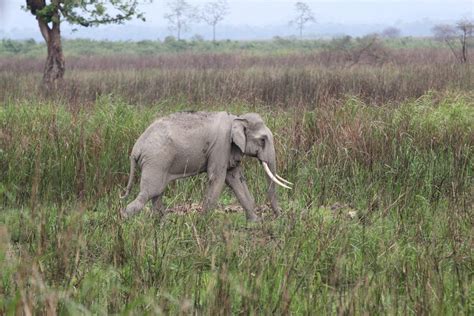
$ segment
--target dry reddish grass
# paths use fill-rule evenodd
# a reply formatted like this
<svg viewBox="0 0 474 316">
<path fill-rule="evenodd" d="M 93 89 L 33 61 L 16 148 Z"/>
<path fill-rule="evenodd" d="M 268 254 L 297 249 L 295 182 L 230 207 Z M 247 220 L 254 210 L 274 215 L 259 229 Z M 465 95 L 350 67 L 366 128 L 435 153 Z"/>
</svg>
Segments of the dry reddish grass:
<svg viewBox="0 0 474 316">
<path fill-rule="evenodd" d="M 267 56 L 243 54 L 215 54 L 191 53 L 142 57 L 137 56 L 87 57 L 70 57 L 67 61 L 68 72 L 65 80 L 56 93 L 45 95 L 40 84 L 43 61 L 38 59 L 0 59 L 0 100 L 11 99 L 53 99 L 80 107 L 95 102 L 98 96 L 112 95 L 132 104 L 150 105 L 169 100 L 211 104 L 236 102 L 286 107 L 300 106 L 315 107 L 334 103 L 348 95 L 355 96 L 368 103 L 379 104 L 419 97 L 431 90 L 442 91 L 452 89 L 469 91 L 473 88 L 471 80 L 472 70 L 470 65 L 456 65 L 448 51 L 441 49 L 419 49 L 389 50 L 383 62 L 368 55 L 362 57 L 358 64 L 353 64 L 343 52 L 332 52 L 322 51 L 309 54 L 290 54 L 279 56 Z"/>
</svg>

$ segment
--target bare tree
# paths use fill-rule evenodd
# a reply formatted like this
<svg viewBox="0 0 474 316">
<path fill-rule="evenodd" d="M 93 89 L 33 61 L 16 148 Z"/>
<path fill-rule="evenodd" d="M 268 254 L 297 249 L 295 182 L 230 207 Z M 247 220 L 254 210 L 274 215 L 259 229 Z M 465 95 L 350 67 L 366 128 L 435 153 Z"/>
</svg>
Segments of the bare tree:
<svg viewBox="0 0 474 316">
<path fill-rule="evenodd" d="M 187 32 L 190 28 L 190 23 L 198 18 L 195 13 L 196 9 L 187 3 L 186 0 L 173 0 L 167 3 L 170 12 L 169 12 L 164 15 L 164 18 L 168 20 L 169 26 L 169 30 L 177 32 L 177 39 L 180 40 L 182 32 Z"/>
<path fill-rule="evenodd" d="M 215 2 L 210 2 L 205 4 L 202 12 L 201 17 L 206 23 L 212 26 L 213 30 L 213 43 L 216 39 L 216 25 L 223 20 L 225 16 L 229 13 L 229 8 L 228 4 L 226 0 L 218 0 Z"/>
<path fill-rule="evenodd" d="M 400 37 L 401 32 L 400 29 L 397 28 L 392 26 L 393 27 L 388 27 L 383 30 L 381 35 L 386 38 L 396 38 Z"/>
<path fill-rule="evenodd" d="M 47 45 L 47 58 L 44 69 L 43 76 L 43 81 L 48 88 L 55 86 L 56 82 L 62 80 L 65 70 L 65 62 L 62 47 L 60 27 L 62 22 L 87 27 L 113 23 L 122 23 L 133 18 L 140 18 L 144 20 L 143 14 L 137 11 L 139 0 L 26 0 L 26 7 L 36 19 L 41 33 Z"/>
<path fill-rule="evenodd" d="M 303 30 L 306 24 L 310 22 L 316 22 L 313 13 L 308 4 L 307 4 L 303 2 L 297 2 L 295 5 L 296 15 L 294 19 L 290 21 L 290 25 L 296 25 L 299 31 L 300 37 L 301 39 L 302 37 Z"/>
<path fill-rule="evenodd" d="M 457 60 L 458 60 L 462 63 L 466 63 L 468 60 L 468 52 L 469 42 L 472 38 L 474 29 L 474 23 L 466 19 L 458 22 L 455 26 L 446 24 L 440 24 L 433 27 L 432 31 L 436 39 L 442 41 L 447 44 L 450 49 Z"/>
<path fill-rule="evenodd" d="M 326 52 L 330 52 L 327 56 L 331 58 L 339 56 L 350 67 L 360 63 L 373 64 L 382 64 L 390 60 L 391 57 L 389 52 L 385 47 L 377 34 L 369 34 L 365 36 L 353 39 L 351 36 L 345 36 L 337 38 L 333 38 L 326 46 Z"/>
<path fill-rule="evenodd" d="M 462 63 L 466 63 L 468 60 L 468 53 L 469 41 L 472 39 L 474 31 L 474 22 L 466 19 L 464 19 L 457 22 L 456 27 L 460 33 L 460 37 L 459 38 L 461 45 L 461 59 Z"/>
<path fill-rule="evenodd" d="M 456 31 L 456 30 L 453 25 L 443 24 L 438 24 L 432 28 L 432 31 L 434 35 L 435 39 L 445 42 L 448 46 L 452 52 L 456 59 L 460 60 L 459 57 L 456 47 L 456 43 L 455 40 L 457 36 Z"/>
</svg>

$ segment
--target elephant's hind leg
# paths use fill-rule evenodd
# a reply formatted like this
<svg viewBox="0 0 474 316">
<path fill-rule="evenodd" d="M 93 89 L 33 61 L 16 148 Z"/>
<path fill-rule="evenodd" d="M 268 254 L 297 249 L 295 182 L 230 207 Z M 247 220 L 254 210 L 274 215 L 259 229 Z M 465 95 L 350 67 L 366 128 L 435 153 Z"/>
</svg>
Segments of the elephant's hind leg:
<svg viewBox="0 0 474 316">
<path fill-rule="evenodd" d="M 165 175 L 161 174 L 157 174 L 156 172 L 151 172 L 144 167 L 140 183 L 140 192 L 136 199 L 130 203 L 122 214 L 125 218 L 135 214 L 140 211 L 149 200 L 153 199 L 153 206 L 155 209 L 156 205 L 161 205 L 161 197 L 167 183 L 167 179 Z"/>
<path fill-rule="evenodd" d="M 131 216 L 139 212 L 144 207 L 145 203 L 149 200 L 149 196 L 145 193 L 144 192 L 140 192 L 136 199 L 127 205 L 126 209 L 122 212 L 122 217 L 126 218 Z"/>
<path fill-rule="evenodd" d="M 165 214 L 165 209 L 162 200 L 162 194 L 158 196 L 152 198 L 153 212 L 160 215 L 160 216 L 164 216 Z"/>
</svg>

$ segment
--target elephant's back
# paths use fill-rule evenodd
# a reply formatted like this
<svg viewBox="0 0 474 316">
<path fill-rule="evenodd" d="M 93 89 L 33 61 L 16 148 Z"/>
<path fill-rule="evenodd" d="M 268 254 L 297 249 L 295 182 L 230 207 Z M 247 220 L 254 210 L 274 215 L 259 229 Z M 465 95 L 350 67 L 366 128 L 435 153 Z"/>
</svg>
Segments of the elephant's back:
<svg viewBox="0 0 474 316">
<path fill-rule="evenodd" d="M 163 150 L 170 151 L 174 150 L 178 153 L 189 148 L 198 148 L 200 145 L 205 146 L 209 146 L 209 139 L 214 139 L 217 130 L 221 130 L 219 127 L 223 124 L 227 124 L 228 113 L 224 112 L 179 112 L 163 117 L 156 120 L 147 128 L 139 138 L 136 143 L 133 150 L 133 154 L 137 157 L 142 155 L 153 156 L 161 154 Z"/>
<path fill-rule="evenodd" d="M 220 119 L 226 112 L 212 112 L 190 111 L 185 111 L 183 112 L 178 112 L 162 118 L 157 121 L 155 121 L 168 126 L 171 128 L 178 129 L 183 131 L 190 130 L 203 129 L 208 129 L 214 123 Z"/>
</svg>

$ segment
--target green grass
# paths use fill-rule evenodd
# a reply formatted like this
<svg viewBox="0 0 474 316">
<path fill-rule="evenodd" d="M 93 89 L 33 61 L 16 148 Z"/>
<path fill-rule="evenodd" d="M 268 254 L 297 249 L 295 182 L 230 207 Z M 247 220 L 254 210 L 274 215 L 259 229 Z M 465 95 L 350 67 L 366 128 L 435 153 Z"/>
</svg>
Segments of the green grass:
<svg viewBox="0 0 474 316">
<path fill-rule="evenodd" d="M 348 97 L 338 103 L 311 110 L 301 107 L 286 109 L 257 106 L 241 103 L 226 105 L 159 103 L 149 107 L 137 108 L 110 97 L 101 98 L 93 106 L 77 110 L 61 104 L 9 100 L 0 109 L 1 180 L 0 191 L 0 312 L 9 314 L 28 310 L 39 315 L 52 310 L 62 313 L 123 314 L 161 313 L 328 314 L 471 314 L 474 308 L 472 304 L 474 259 L 472 254 L 474 110 L 472 94 L 466 93 L 429 93 L 418 99 L 376 107 L 367 105 L 355 97 Z M 157 116 L 183 109 L 226 110 L 235 113 L 259 111 L 275 134 L 279 174 L 296 184 L 293 191 L 278 191 L 284 214 L 276 220 L 264 211 L 262 224 L 246 224 L 244 213 L 222 213 L 223 206 L 236 202 L 228 190 L 222 195 L 219 209 L 208 215 L 195 213 L 171 214 L 162 219 L 153 216 L 148 209 L 125 223 L 118 218 L 118 211 L 127 203 L 118 199 L 128 177 L 128 154 L 136 138 Z M 200 201 L 205 187 L 205 176 L 172 183 L 165 194 L 165 202 L 171 206 Z M 255 161 L 247 159 L 244 163 L 249 186 L 259 204 L 263 204 L 266 185 L 263 172 Z M 353 219 L 349 215 L 350 210 L 358 213 Z M 136 182 L 132 194 L 138 192 Z"/>
<path fill-rule="evenodd" d="M 424 312 L 447 314 L 468 313 L 471 262 L 469 258 L 470 226 L 461 212 L 447 212 L 446 206 L 432 208 L 421 199 L 418 205 L 408 209 L 394 208 L 384 215 L 371 216 L 370 223 L 341 216 L 330 216 L 314 207 L 289 209 L 282 218 L 275 221 L 266 221 L 261 225 L 245 226 L 243 214 L 170 215 L 161 221 L 145 213 L 124 224 L 117 220 L 116 211 L 119 206 L 115 199 L 103 199 L 94 208 L 71 204 L 37 208 L 35 217 L 27 210 L 9 210 L 2 218 L 9 231 L 10 247 L 23 250 L 9 254 L 4 266 L 2 279 L 5 297 L 2 303 L 6 311 L 28 303 L 37 312 L 47 310 L 49 304 L 61 311 L 87 311 L 104 314 L 132 310 L 136 313 L 160 311 L 174 313 L 193 310 L 205 313 L 228 312 L 273 313 L 310 313 L 357 312 L 418 314 Z M 467 238 L 463 243 L 455 238 Z"/>
<path fill-rule="evenodd" d="M 325 39 L 311 40 L 301 40 L 294 38 L 283 38 L 277 36 L 271 40 L 249 41 L 223 40 L 215 42 L 200 40 L 182 40 L 178 41 L 172 37 L 162 40 L 145 40 L 133 42 L 129 41 L 101 41 L 85 39 L 63 40 L 64 51 L 66 56 L 123 55 L 139 55 L 144 56 L 185 52 L 214 53 L 228 53 L 245 52 L 254 54 L 277 55 L 299 52 L 311 53 L 317 50 L 326 49 L 337 51 L 340 38 L 329 40 Z M 43 42 L 37 42 L 32 39 L 26 40 L 19 40 L 1 39 L 0 44 L 0 56 L 18 56 L 31 57 L 46 56 L 46 48 Z M 408 48 L 433 48 L 446 47 L 443 43 L 438 42 L 431 38 L 402 37 L 394 39 L 380 39 L 389 48 L 401 49 Z M 351 47 L 356 47 L 358 38 L 351 38 L 347 44 Z"/>
</svg>

